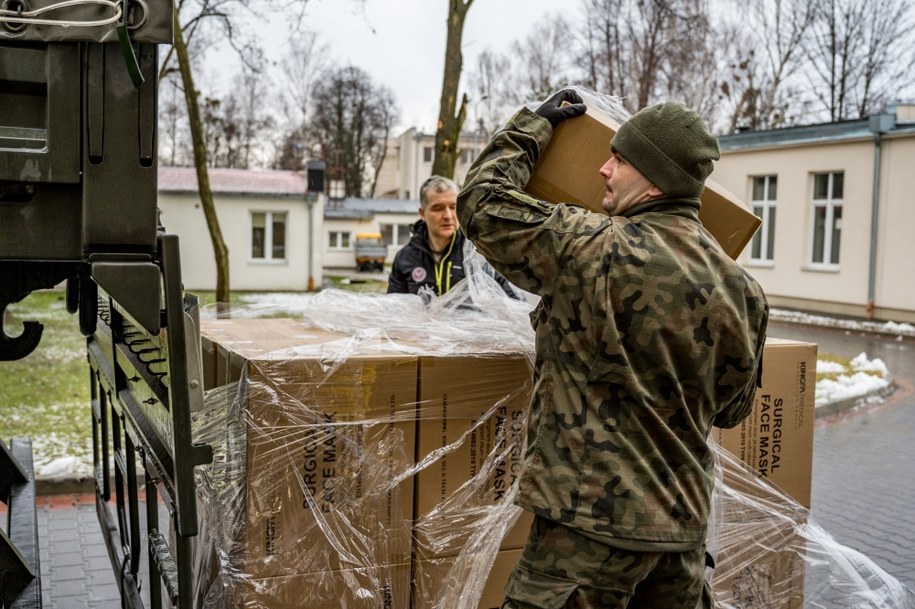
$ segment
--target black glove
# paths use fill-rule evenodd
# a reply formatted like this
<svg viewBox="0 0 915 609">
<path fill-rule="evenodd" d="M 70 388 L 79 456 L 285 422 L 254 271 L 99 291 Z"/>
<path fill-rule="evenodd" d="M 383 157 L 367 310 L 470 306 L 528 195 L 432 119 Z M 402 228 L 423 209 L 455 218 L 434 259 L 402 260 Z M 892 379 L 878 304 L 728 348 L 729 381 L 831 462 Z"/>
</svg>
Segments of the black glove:
<svg viewBox="0 0 915 609">
<path fill-rule="evenodd" d="M 582 99 L 575 91 L 568 89 L 564 89 L 553 95 L 536 110 L 536 114 L 547 119 L 554 128 L 562 121 L 585 113 L 586 107 Z M 568 104 L 563 106 L 562 102 L 568 102 Z"/>
</svg>

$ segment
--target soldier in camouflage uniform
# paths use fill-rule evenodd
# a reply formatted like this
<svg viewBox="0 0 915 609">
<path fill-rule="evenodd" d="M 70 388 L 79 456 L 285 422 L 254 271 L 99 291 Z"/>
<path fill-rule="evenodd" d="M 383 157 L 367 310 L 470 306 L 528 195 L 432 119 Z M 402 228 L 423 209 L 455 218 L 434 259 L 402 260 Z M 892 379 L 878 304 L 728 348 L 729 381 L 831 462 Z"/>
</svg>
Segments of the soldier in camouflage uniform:
<svg viewBox="0 0 915 609">
<path fill-rule="evenodd" d="M 707 442 L 711 426 L 733 427 L 750 413 L 758 379 L 769 309 L 761 287 L 724 252 L 698 220 L 699 196 L 719 154 L 716 138 L 709 134 L 698 115 L 671 101 L 633 114 L 610 142 L 611 156 L 600 172 L 607 190 L 603 204 L 607 216 L 567 204 L 553 205 L 529 196 L 523 190 L 556 125 L 586 111 L 579 95 L 571 90 L 559 92 L 534 112 L 523 108 L 495 136 L 471 168 L 458 199 L 458 216 L 466 234 L 495 268 L 516 285 L 542 297 L 532 316 L 536 339 L 535 386 L 517 503 L 537 516 L 526 547 L 506 587 L 506 608 L 606 608 L 621 607 L 691 609 L 712 604 L 704 578 L 705 546 L 713 483 L 713 454 Z"/>
</svg>

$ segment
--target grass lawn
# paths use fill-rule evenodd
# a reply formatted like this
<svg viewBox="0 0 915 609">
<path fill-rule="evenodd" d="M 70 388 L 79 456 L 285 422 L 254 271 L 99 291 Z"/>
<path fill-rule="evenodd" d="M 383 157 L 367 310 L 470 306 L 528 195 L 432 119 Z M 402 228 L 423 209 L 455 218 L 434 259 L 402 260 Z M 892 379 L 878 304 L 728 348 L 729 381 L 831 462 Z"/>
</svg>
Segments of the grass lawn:
<svg viewBox="0 0 915 609">
<path fill-rule="evenodd" d="M 91 464 L 91 420 L 88 366 L 86 356 L 86 340 L 79 331 L 77 317 L 66 312 L 64 290 L 36 291 L 19 303 L 7 307 L 4 322 L 4 330 L 8 336 L 21 334 L 23 321 L 36 320 L 44 325 L 44 333 L 37 349 L 21 360 L 0 362 L 0 433 L 6 442 L 15 437 L 30 437 L 32 441 L 36 474 L 44 465 L 59 457 L 77 457 L 85 463 Z M 82 473 L 89 474 L 88 464 Z"/>
</svg>

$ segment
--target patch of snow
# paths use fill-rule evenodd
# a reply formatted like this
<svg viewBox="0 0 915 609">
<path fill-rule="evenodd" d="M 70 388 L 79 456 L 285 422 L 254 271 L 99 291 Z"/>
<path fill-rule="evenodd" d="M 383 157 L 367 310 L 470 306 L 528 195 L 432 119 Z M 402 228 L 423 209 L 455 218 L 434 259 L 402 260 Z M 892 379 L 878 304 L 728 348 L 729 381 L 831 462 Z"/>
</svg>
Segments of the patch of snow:
<svg viewBox="0 0 915 609">
<path fill-rule="evenodd" d="M 888 370 L 885 364 L 881 359 L 877 358 L 873 360 L 868 360 L 867 355 L 862 352 L 850 361 L 851 369 L 855 371 L 867 372 L 867 371 L 879 373 L 884 378 L 888 376 Z"/>
<path fill-rule="evenodd" d="M 886 333 L 915 333 L 915 326 L 908 323 L 901 323 L 890 321 L 884 323 L 881 327 Z"/>
<path fill-rule="evenodd" d="M 38 470 L 36 476 L 43 478 L 78 480 L 88 478 L 91 474 L 91 463 L 87 463 L 80 457 L 71 455 L 57 458 L 41 466 Z"/>
<path fill-rule="evenodd" d="M 889 380 L 863 372 L 856 372 L 851 375 L 840 375 L 835 380 L 827 379 L 820 380 L 816 385 L 815 405 L 820 406 L 836 401 L 865 396 L 869 394 L 886 388 L 889 384 Z"/>
<path fill-rule="evenodd" d="M 817 365 L 816 372 L 823 374 L 840 374 L 846 372 L 847 367 L 841 363 L 827 360 L 818 360 Z"/>
<path fill-rule="evenodd" d="M 776 309 L 770 309 L 770 319 L 812 325 L 840 328 L 853 331 L 876 332 L 906 336 L 915 337 L 915 328 L 912 324 L 889 321 L 885 322 L 837 318 L 795 311 Z"/>
</svg>

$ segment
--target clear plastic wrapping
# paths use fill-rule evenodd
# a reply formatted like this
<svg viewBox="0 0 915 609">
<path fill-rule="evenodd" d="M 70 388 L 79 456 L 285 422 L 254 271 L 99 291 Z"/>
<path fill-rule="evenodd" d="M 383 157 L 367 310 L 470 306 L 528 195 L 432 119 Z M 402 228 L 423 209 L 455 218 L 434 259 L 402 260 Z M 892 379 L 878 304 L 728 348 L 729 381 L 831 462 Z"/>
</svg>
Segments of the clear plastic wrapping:
<svg viewBox="0 0 915 609">
<path fill-rule="evenodd" d="M 214 446 L 214 464 L 197 469 L 201 532 L 195 543 L 198 607 L 421 608 L 464 609 L 500 607 L 504 583 L 522 550 L 532 516 L 512 504 L 522 456 L 534 358 L 529 301 L 509 299 L 481 268 L 482 258 L 468 251 L 468 278 L 444 297 L 359 294 L 330 290 L 302 298 L 293 311 L 262 305 L 232 311 L 232 319 L 208 319 L 203 323 L 209 380 L 204 409 L 194 415 L 195 440 Z M 912 593 L 862 555 L 840 545 L 812 521 L 811 514 L 725 451 L 721 451 L 710 546 L 718 561 L 710 575 L 720 607 L 915 607 Z"/>
</svg>

